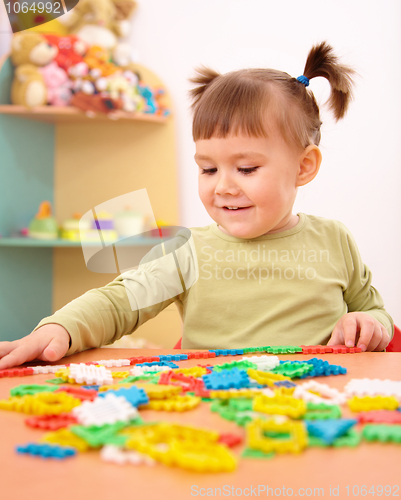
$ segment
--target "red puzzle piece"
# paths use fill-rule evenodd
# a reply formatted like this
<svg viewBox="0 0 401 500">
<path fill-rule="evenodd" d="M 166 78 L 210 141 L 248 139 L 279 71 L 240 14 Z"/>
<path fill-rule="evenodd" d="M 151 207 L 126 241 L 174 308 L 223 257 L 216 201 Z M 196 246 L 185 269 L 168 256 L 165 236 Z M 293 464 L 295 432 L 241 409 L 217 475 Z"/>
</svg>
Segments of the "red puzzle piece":
<svg viewBox="0 0 401 500">
<path fill-rule="evenodd" d="M 67 427 L 70 425 L 78 423 L 77 419 L 71 414 L 66 413 L 62 413 L 58 415 L 43 415 L 31 417 L 26 419 L 25 422 L 28 426 L 45 430 L 50 430 L 54 431 L 63 428 Z"/>
</svg>

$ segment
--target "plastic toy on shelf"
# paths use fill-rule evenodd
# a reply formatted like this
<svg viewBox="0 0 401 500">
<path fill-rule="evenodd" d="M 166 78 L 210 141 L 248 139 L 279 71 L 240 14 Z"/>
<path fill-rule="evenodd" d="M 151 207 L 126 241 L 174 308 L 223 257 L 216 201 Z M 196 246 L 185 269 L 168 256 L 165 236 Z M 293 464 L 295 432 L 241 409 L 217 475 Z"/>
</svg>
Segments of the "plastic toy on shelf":
<svg viewBox="0 0 401 500">
<path fill-rule="evenodd" d="M 29 225 L 28 234 L 29 238 L 40 239 L 57 239 L 59 234 L 59 230 L 57 222 L 52 213 L 51 203 L 48 201 L 43 201 L 40 205 L 38 213 L 36 215 Z"/>
</svg>

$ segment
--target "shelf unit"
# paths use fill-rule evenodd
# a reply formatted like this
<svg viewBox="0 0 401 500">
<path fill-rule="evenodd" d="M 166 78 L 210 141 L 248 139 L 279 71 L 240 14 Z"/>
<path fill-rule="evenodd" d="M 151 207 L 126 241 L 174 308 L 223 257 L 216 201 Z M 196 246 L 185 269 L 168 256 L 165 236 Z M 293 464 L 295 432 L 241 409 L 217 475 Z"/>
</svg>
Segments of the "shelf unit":
<svg viewBox="0 0 401 500">
<path fill-rule="evenodd" d="M 17 105 L 0 105 L 0 114 L 4 114 L 21 118 L 48 123 L 82 123 L 94 121 L 101 121 L 105 122 L 116 121 L 133 121 L 157 123 L 166 123 L 168 118 L 163 116 L 143 113 L 129 113 L 121 111 L 116 111 L 111 115 L 107 115 L 100 113 L 95 114 L 93 117 L 76 108 L 70 107 L 42 106 L 32 108 L 28 110 L 26 107 Z"/>
<path fill-rule="evenodd" d="M 146 188 L 156 218 L 166 220 L 174 225 L 178 225 L 178 204 L 174 115 L 164 117 L 141 113 L 116 112 L 112 118 L 102 114 L 89 117 L 78 109 L 46 106 L 29 109 L 11 104 L 9 100 L 13 69 L 10 59 L 6 57 L 0 61 L 0 177 L 0 323 L 0 340 L 14 340 L 28 334 L 42 318 L 49 315 L 89 289 L 103 286 L 114 279 L 117 275 L 92 273 L 86 268 L 80 243 L 63 240 L 45 241 L 13 236 L 18 230 L 27 227 L 43 199 L 51 202 L 59 224 L 76 212 L 85 213 L 100 204 L 126 193 Z M 171 347 L 181 335 L 181 321 L 175 307 L 170 306 L 154 320 L 142 326 L 138 335 L 166 347 Z M 163 86 L 158 77 L 146 67 L 138 67 L 144 81 L 151 86 Z M 154 246 L 154 239 L 138 239 L 138 246 Z M 171 102 L 166 92 L 166 103 L 171 110 Z"/>
<path fill-rule="evenodd" d="M 81 248 L 81 243 L 78 241 L 73 241 L 59 238 L 57 239 L 35 239 L 27 237 L 7 237 L 3 238 L 0 238 L 0 247 L 36 247 L 45 248 L 74 247 Z M 139 237 L 134 240 L 131 237 L 129 242 L 124 240 L 118 241 L 118 245 L 129 246 L 153 246 L 159 243 L 159 238 L 147 238 Z M 87 241 L 86 246 L 92 246 Z"/>
</svg>

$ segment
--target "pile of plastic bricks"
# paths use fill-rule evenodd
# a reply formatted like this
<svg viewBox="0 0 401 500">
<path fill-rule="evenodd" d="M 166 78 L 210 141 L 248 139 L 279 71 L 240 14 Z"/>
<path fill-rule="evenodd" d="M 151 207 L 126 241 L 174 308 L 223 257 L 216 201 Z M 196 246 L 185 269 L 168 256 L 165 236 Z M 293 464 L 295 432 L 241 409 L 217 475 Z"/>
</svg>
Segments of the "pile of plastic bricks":
<svg viewBox="0 0 401 500">
<path fill-rule="evenodd" d="M 39 437 L 37 441 L 16 446 L 16 452 L 46 458 L 66 459 L 93 449 L 99 450 L 101 459 L 118 464 L 150 465 L 163 464 L 200 472 L 234 471 L 241 458 L 271 458 L 280 453 L 302 453 L 309 447 L 356 447 L 363 441 L 377 441 L 401 444 L 401 381 L 373 379 L 351 379 L 341 391 L 321 381 L 321 377 L 341 376 L 347 372 L 345 368 L 316 357 L 303 361 L 280 360 L 277 354 L 293 354 L 358 353 L 360 349 L 341 346 L 269 346 L 256 348 L 217 350 L 133 358 L 54 366 L 48 365 L 0 371 L 0 377 L 20 377 L 39 374 L 53 374 L 45 384 L 21 384 L 11 389 L 9 398 L 0 400 L 0 409 L 27 414 L 26 425 L 38 429 Z M 227 433 L 190 425 L 190 414 L 205 405 L 212 412 L 236 424 L 237 432 Z M 189 424 L 149 420 L 149 409 L 158 412 L 187 412 Z M 192 359 L 193 366 L 180 368 L 179 362 Z M 224 363 L 224 356 L 239 356 L 233 361 Z M 209 364 L 208 359 L 220 357 L 223 362 Z M 344 411 L 351 418 L 343 418 Z"/>
</svg>

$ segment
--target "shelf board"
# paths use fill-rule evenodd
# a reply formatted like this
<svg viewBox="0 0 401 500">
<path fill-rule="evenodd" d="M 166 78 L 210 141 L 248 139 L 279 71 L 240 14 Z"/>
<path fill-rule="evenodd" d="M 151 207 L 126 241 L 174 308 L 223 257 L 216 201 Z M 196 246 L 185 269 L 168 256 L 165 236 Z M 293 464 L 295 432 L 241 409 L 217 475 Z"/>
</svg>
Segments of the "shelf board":
<svg viewBox="0 0 401 500">
<path fill-rule="evenodd" d="M 44 240 L 25 237 L 0 237 L 0 247 L 45 247 L 49 248 L 60 247 L 81 247 L 81 242 L 62 239 Z M 129 240 L 123 240 L 112 242 L 107 242 L 106 245 L 118 243 L 119 246 L 153 246 L 158 244 L 162 241 L 158 237 L 152 238 L 145 238 L 139 237 L 134 240 L 134 238 L 130 238 Z M 85 242 L 85 246 L 90 246 L 90 242 Z"/>
<path fill-rule="evenodd" d="M 5 114 L 31 120 L 52 123 L 66 123 L 89 122 L 100 122 L 109 121 L 130 122 L 134 121 L 158 123 L 165 123 L 169 117 L 145 113 L 129 113 L 121 111 L 116 111 L 109 115 L 102 113 L 97 113 L 92 118 L 82 111 L 74 107 L 41 106 L 32 108 L 28 108 L 24 106 L 16 105 L 0 105 L 0 114 Z"/>
</svg>

